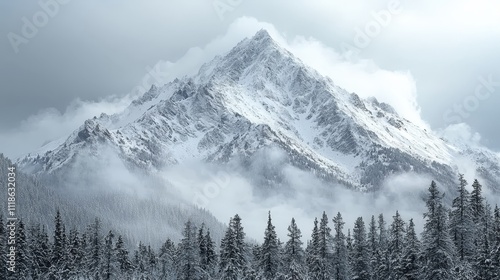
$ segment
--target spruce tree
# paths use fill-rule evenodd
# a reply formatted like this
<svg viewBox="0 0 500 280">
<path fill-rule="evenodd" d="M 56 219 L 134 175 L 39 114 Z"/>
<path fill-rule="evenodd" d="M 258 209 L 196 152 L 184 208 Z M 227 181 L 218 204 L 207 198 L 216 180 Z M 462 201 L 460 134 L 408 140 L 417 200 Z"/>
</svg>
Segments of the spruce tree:
<svg viewBox="0 0 500 280">
<path fill-rule="evenodd" d="M 284 258 L 283 262 L 284 266 L 284 271 L 288 280 L 297 280 L 305 278 L 305 271 L 304 267 L 305 263 L 304 256 L 304 251 L 302 247 L 303 242 L 301 240 L 302 235 L 300 230 L 297 225 L 294 218 L 292 218 L 291 223 L 288 227 L 288 240 L 285 245 L 284 250 Z"/>
<path fill-rule="evenodd" d="M 379 278 L 377 272 L 378 263 L 379 243 L 379 235 L 377 229 L 377 225 L 376 220 L 374 215 L 372 215 L 371 218 L 369 226 L 367 241 L 368 243 L 369 253 L 371 272 L 372 276 L 372 280 L 378 280 Z"/>
<path fill-rule="evenodd" d="M 58 211 L 57 209 L 56 214 L 54 221 L 55 227 L 53 238 L 52 248 L 51 253 L 51 263 L 50 272 L 51 278 L 58 279 L 67 277 L 66 264 L 65 254 L 66 250 L 65 245 L 65 232 L 64 227 L 59 209 Z"/>
<path fill-rule="evenodd" d="M 343 232 L 344 223 L 340 212 L 339 211 L 333 219 L 335 233 L 333 239 L 333 250 L 334 250 L 332 263 L 333 267 L 333 279 L 340 280 L 349 280 L 349 272 L 348 255 L 346 242 L 346 238 Z"/>
<path fill-rule="evenodd" d="M 476 224 L 480 223 L 480 220 L 483 218 L 485 209 L 484 208 L 484 199 L 482 195 L 482 187 L 480 183 L 479 183 L 477 179 L 475 179 L 472 185 L 473 190 L 472 191 L 470 197 L 470 206 L 472 214 L 473 222 Z"/>
<path fill-rule="evenodd" d="M 478 245 L 475 254 L 475 258 L 476 279 L 481 280 L 494 279 L 496 275 L 496 270 L 495 265 L 493 259 L 493 248 L 492 244 L 493 242 L 491 238 L 493 230 L 493 223 L 491 215 L 491 206 L 487 203 L 486 203 L 483 210 L 483 217 L 480 218 L 480 227 L 477 233 L 478 237 L 477 238 Z"/>
<path fill-rule="evenodd" d="M 176 254 L 175 244 L 168 238 L 163 244 L 160 249 L 158 257 L 159 267 L 159 272 L 158 279 L 175 279 L 176 277 L 174 261 Z"/>
<path fill-rule="evenodd" d="M 89 230 L 89 240 L 88 263 L 88 270 L 91 276 L 96 280 L 101 280 L 101 264 L 102 248 L 101 223 L 99 219 L 95 217 L 94 223 L 90 225 Z"/>
<path fill-rule="evenodd" d="M 224 237 L 221 242 L 220 263 L 220 272 L 222 276 L 222 279 L 237 279 L 241 278 L 245 269 L 247 263 L 245 258 L 247 252 L 246 245 L 244 240 L 245 236 L 241 223 L 241 219 L 237 213 L 230 221 L 228 229 L 227 229 Z"/>
<path fill-rule="evenodd" d="M 7 234 L 6 227 L 3 220 L 3 214 L 0 213 L 0 249 L 2 253 L 0 255 L 0 263 L 2 264 L 0 267 L 0 279 L 6 279 L 7 275 L 7 268 L 6 270 L 7 258 L 5 252 L 7 252 Z"/>
<path fill-rule="evenodd" d="M 311 238 L 306 249 L 306 259 L 308 270 L 308 274 L 310 278 L 315 279 L 321 279 L 322 273 L 321 261 L 319 256 L 319 252 L 320 236 L 317 217 L 316 219 L 315 217 L 313 230 L 311 234 Z"/>
<path fill-rule="evenodd" d="M 319 232 L 319 239 L 318 256 L 320 261 L 321 269 L 321 279 L 330 279 L 332 272 L 332 262 L 333 258 L 332 253 L 333 252 L 332 243 L 331 229 L 328 225 L 328 218 L 326 212 L 323 212 L 322 217 L 320 221 Z"/>
<path fill-rule="evenodd" d="M 259 257 L 259 267 L 262 273 L 263 278 L 269 280 L 273 279 L 277 276 L 279 268 L 280 260 L 280 256 L 279 247 L 274 225 L 272 225 L 272 221 L 271 216 L 269 211 L 267 226 L 264 235 L 264 241 L 261 247 L 261 251 Z"/>
<path fill-rule="evenodd" d="M 82 272 L 82 262 L 84 254 L 81 245 L 81 240 L 78 232 L 76 229 L 72 229 L 69 234 L 68 241 L 67 249 L 69 277 L 70 279 L 78 277 Z"/>
<path fill-rule="evenodd" d="M 119 235 L 116 242 L 114 251 L 116 255 L 115 258 L 116 258 L 118 273 L 123 279 L 128 279 L 131 273 L 132 267 L 131 261 L 130 261 L 129 257 L 129 253 L 124 243 L 123 239 L 121 235 Z"/>
<path fill-rule="evenodd" d="M 206 250 L 204 258 L 204 262 L 206 266 L 206 271 L 208 274 L 209 278 L 213 278 L 215 275 L 216 270 L 215 269 L 217 265 L 217 255 L 215 249 L 215 243 L 212 239 L 209 228 L 205 234 Z"/>
<path fill-rule="evenodd" d="M 376 279 L 388 279 L 390 271 L 389 270 L 389 266 L 388 239 L 388 235 L 387 231 L 386 224 L 383 214 L 379 214 L 377 223 L 378 235 L 377 249 L 376 250 L 374 259 L 376 259 L 370 263 L 374 263 L 375 267 L 371 267 L 371 275 Z"/>
<path fill-rule="evenodd" d="M 199 249 L 197 245 L 196 234 L 196 227 L 190 222 L 192 221 L 187 221 L 185 225 L 183 233 L 183 237 L 180 243 L 179 248 L 179 253 L 178 257 L 179 265 L 179 279 L 188 280 L 200 279 L 201 274 L 200 271 Z"/>
<path fill-rule="evenodd" d="M 389 261 L 389 279 L 400 279 L 403 273 L 402 262 L 401 264 L 402 259 L 404 239 L 405 228 L 405 224 L 398 211 L 396 213 L 393 217 L 393 221 L 390 227 L 388 247 Z"/>
<path fill-rule="evenodd" d="M 475 232 L 472 212 L 471 211 L 470 194 L 466 189 L 467 183 L 462 174 L 460 174 L 459 179 L 458 196 L 453 200 L 450 221 L 450 230 L 453 241 L 455 245 L 458 257 L 461 262 L 468 261 L 473 256 L 474 250 L 474 232 Z"/>
<path fill-rule="evenodd" d="M 415 231 L 415 226 L 413 220 L 414 219 L 410 219 L 406 232 L 403 245 L 403 249 L 401 259 L 401 279 L 406 280 L 419 280 L 420 264 L 419 256 L 420 254 L 420 242 Z"/>
<path fill-rule="evenodd" d="M 117 274 L 118 269 L 117 265 L 116 254 L 113 245 L 114 237 L 114 233 L 110 230 L 106 236 L 105 239 L 104 243 L 103 258 L 103 279 L 107 280 L 115 278 Z"/>
<path fill-rule="evenodd" d="M 443 196 L 439 191 L 435 182 L 433 180 L 429 189 L 429 193 L 426 201 L 427 211 L 424 215 L 425 220 L 424 231 L 422 235 L 422 253 L 424 262 L 421 271 L 423 280 L 450 280 L 455 279 L 453 272 L 455 265 L 455 255 L 453 242 L 449 234 L 447 216 L 447 212 L 442 203 Z"/>
<path fill-rule="evenodd" d="M 16 261 L 17 279 L 21 280 L 25 279 L 29 279 L 30 270 L 31 268 L 29 263 L 31 258 L 26 235 L 24 222 L 21 220 L 19 220 L 16 238 L 16 246 L 17 252 Z"/>
<path fill-rule="evenodd" d="M 353 230 L 353 252 L 351 268 L 352 270 L 352 280 L 369 280 L 371 277 L 370 273 L 369 258 L 369 250 L 367 242 L 367 237 L 365 225 L 362 217 L 358 217 L 355 223 Z"/>
</svg>

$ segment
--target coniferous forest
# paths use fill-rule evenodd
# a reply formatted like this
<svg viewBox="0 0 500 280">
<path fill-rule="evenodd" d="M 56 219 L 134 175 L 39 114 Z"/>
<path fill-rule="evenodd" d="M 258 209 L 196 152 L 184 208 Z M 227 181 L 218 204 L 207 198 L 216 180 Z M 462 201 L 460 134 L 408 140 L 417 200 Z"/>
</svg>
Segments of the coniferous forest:
<svg viewBox="0 0 500 280">
<path fill-rule="evenodd" d="M 209 228 L 186 221 L 183 232 L 183 238 L 177 243 L 168 239 L 158 249 L 145 244 L 128 244 L 119 232 L 103 232 L 101 222 L 97 219 L 85 228 L 67 228 L 59 210 L 54 218 L 54 230 L 50 232 L 40 224 L 25 224 L 19 220 L 16 238 L 17 248 L 15 274 L 2 265 L 0 279 L 187 279 L 352 279 L 362 280 L 391 279 L 420 279 L 427 280 L 462 279 L 500 279 L 500 210 L 496 205 L 493 209 L 483 196 L 481 184 L 476 179 L 472 185 L 472 191 L 468 192 L 466 180 L 460 175 L 457 193 L 449 209 L 443 201 L 444 195 L 433 181 L 429 187 L 424 201 L 427 209 L 423 216 L 425 222 L 421 234 L 416 231 L 413 219 L 404 220 L 397 211 L 391 218 L 373 214 L 368 221 L 359 216 L 351 228 L 346 225 L 340 212 L 329 218 L 325 212 L 311 223 L 310 234 L 303 234 L 292 217 L 288 229 L 287 240 L 280 240 L 277 236 L 270 212 L 267 221 L 263 221 L 263 239 L 258 245 L 247 240 L 240 215 L 230 218 L 224 237 L 216 242 L 212 237 Z M 7 242 L 6 221 L 2 217 L 0 231 L 0 245 L 5 249 Z M 8 263 L 7 254 L 1 254 L 2 263 Z"/>
</svg>

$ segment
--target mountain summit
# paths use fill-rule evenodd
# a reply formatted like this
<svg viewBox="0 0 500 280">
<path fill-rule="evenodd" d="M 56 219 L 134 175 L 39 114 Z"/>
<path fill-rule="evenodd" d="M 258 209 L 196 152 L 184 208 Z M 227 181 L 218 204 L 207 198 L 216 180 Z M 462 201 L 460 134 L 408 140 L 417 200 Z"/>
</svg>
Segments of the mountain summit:
<svg viewBox="0 0 500 280">
<path fill-rule="evenodd" d="M 105 115 L 87 121 L 66 139 L 55 141 L 19 160 L 20 165 L 32 172 L 55 172 L 69 168 L 81 153 L 90 153 L 97 161 L 103 149 L 110 149 L 130 166 L 153 172 L 166 166 L 181 163 L 191 159 L 222 163 L 233 161 L 247 162 L 261 150 L 276 149 L 286 155 L 285 163 L 312 173 L 326 181 L 337 182 L 356 189 L 369 190 L 378 188 L 389 175 L 404 172 L 411 172 L 429 175 L 441 182 L 454 182 L 458 171 L 454 163 L 456 157 L 465 155 L 474 158 L 481 175 L 489 183 L 498 185 L 500 181 L 499 156 L 485 150 L 460 150 L 428 131 L 399 116 L 391 106 L 373 99 L 366 100 L 335 85 L 332 80 L 319 74 L 278 44 L 264 29 L 252 37 L 242 41 L 224 56 L 219 56 L 202 66 L 196 75 L 179 79 L 159 87 L 154 86 L 122 112 L 111 116 Z"/>
</svg>

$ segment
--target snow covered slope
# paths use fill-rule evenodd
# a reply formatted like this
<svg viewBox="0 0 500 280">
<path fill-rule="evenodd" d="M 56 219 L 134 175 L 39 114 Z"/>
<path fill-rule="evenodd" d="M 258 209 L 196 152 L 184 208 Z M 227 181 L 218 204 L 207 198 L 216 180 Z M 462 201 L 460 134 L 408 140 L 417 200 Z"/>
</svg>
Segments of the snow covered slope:
<svg viewBox="0 0 500 280">
<path fill-rule="evenodd" d="M 349 93 L 304 64 L 289 52 L 278 45 L 265 30 L 261 30 L 252 38 L 243 40 L 229 52 L 202 66 L 197 75 L 182 78 L 160 87 L 154 86 L 140 98 L 136 100 L 123 112 L 112 116 L 104 115 L 87 121 L 66 139 L 51 143 L 46 148 L 19 159 L 19 163 L 31 172 L 53 172 L 71 164 L 82 150 L 92 151 L 97 160 L 102 149 L 111 147 L 128 165 L 154 172 L 162 167 L 194 159 L 223 163 L 238 159 L 244 161 L 265 147 L 275 147 L 286 153 L 289 163 L 299 168 L 310 171 L 328 181 L 337 182 L 362 190 L 376 189 L 388 175 L 408 171 L 430 175 L 440 182 L 453 182 L 457 171 L 453 159 L 463 151 L 439 138 L 436 134 L 414 124 L 399 116 L 391 106 L 373 99 L 367 100 L 360 99 L 355 93 Z M 489 159 L 498 171 L 489 173 L 488 181 L 500 183 L 499 160 L 497 156 Z"/>
</svg>

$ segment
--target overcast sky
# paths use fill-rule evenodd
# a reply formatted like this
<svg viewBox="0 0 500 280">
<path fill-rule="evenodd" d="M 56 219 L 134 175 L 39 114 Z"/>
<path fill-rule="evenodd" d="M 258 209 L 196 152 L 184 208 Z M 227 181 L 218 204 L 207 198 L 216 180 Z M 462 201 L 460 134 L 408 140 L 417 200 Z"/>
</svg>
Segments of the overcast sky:
<svg viewBox="0 0 500 280">
<path fill-rule="evenodd" d="M 372 95 L 393 105 L 399 113 L 416 122 L 421 120 L 436 130 L 461 122 L 470 137 L 495 150 L 500 151 L 499 109 L 500 98 L 500 4 L 494 0 L 388 1 L 328 0 L 305 1 L 221 0 L 152 0 L 148 1 L 116 0 L 101 1 L 93 0 L 43 0 L 38 1 L 0 1 L 0 32 L 3 36 L 0 45 L 0 151 L 12 157 L 31 151 L 45 142 L 65 135 L 79 126 L 84 120 L 102 112 L 113 113 L 122 110 L 137 93 L 150 69 L 160 67 L 165 77 L 164 82 L 179 75 L 190 74 L 203 62 L 235 45 L 239 41 L 262 28 L 268 29 L 276 39 L 307 63 L 333 79 L 337 84 L 364 97 Z"/>
</svg>

